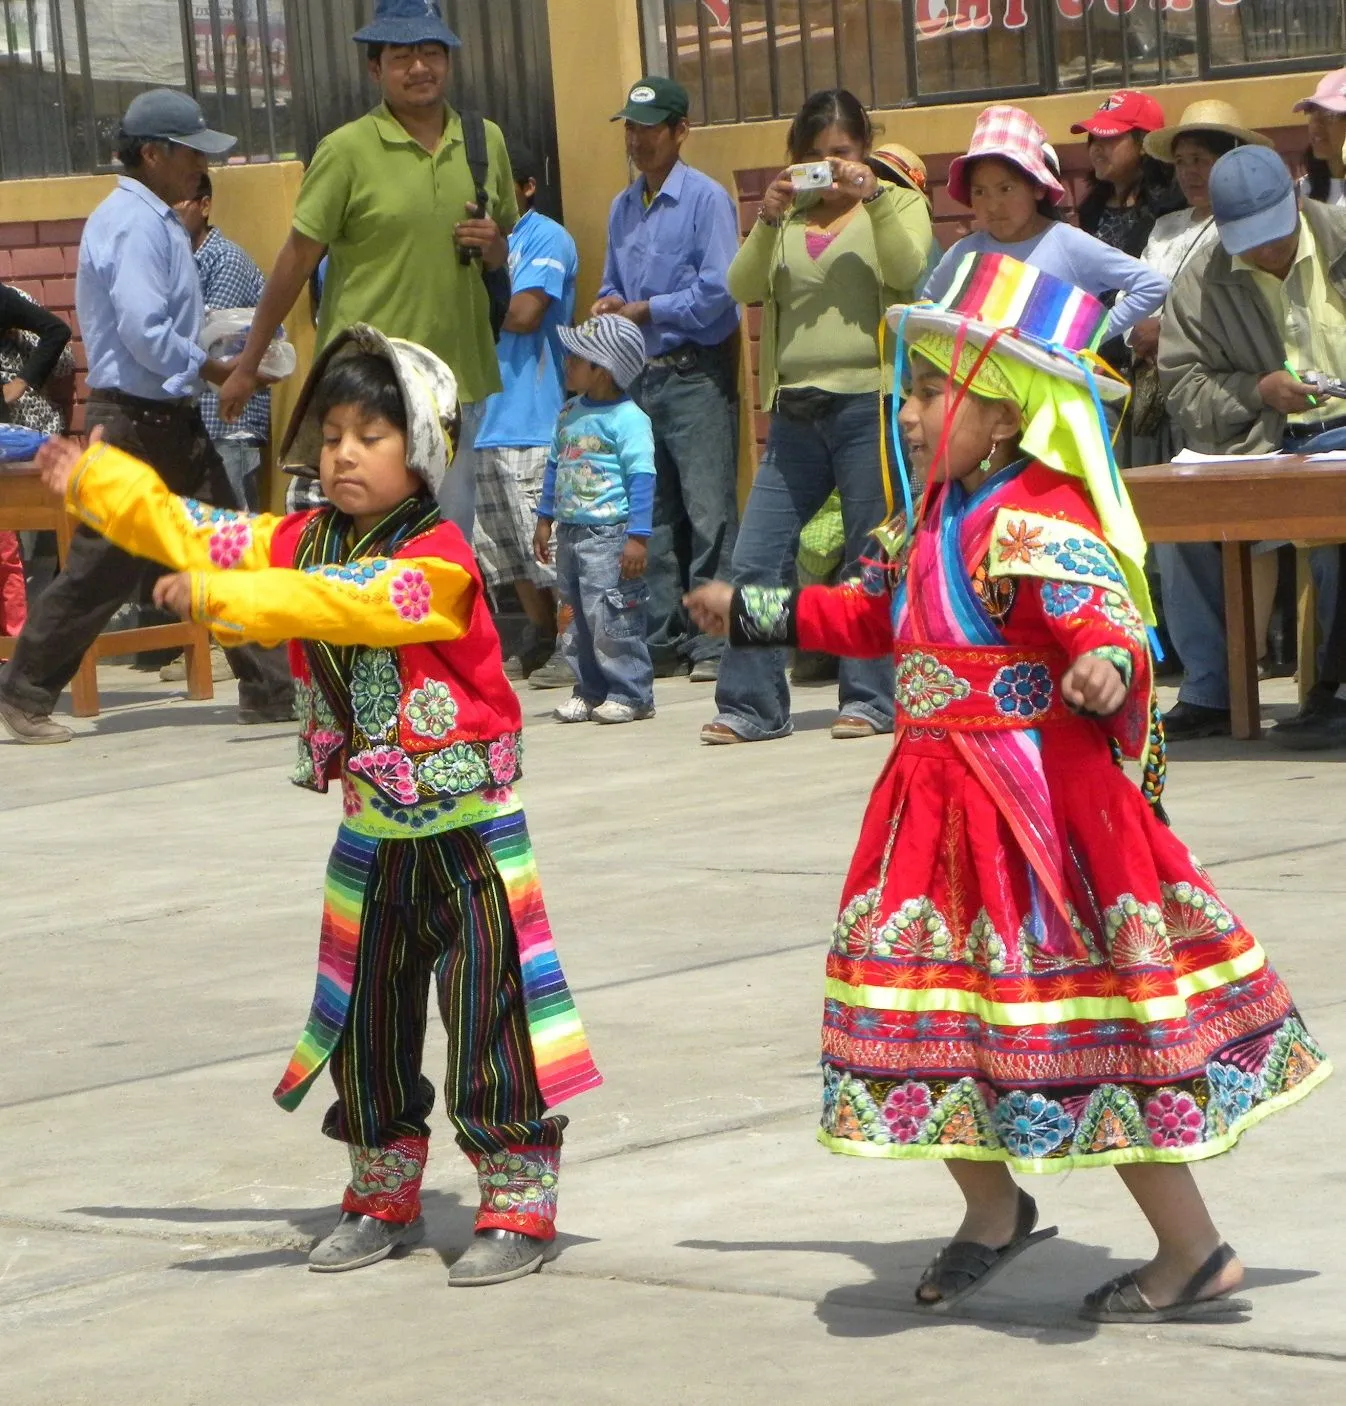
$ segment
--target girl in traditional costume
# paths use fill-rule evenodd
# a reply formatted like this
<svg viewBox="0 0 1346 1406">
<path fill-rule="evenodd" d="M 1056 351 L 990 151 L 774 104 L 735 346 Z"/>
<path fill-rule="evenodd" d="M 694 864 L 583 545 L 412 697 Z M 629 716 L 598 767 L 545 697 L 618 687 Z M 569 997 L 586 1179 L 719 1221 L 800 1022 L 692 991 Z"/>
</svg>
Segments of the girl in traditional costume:
<svg viewBox="0 0 1346 1406">
<path fill-rule="evenodd" d="M 1330 1069 L 1262 951 L 1161 816 L 1162 735 L 1154 720 L 1143 539 L 1111 454 L 1104 404 L 1124 401 L 1127 386 L 1092 356 L 1108 312 L 1088 294 L 1001 254 L 965 260 L 943 302 L 892 309 L 890 319 L 910 353 L 910 389 L 899 419 L 926 500 L 894 522 L 879 538 L 889 550 L 858 583 L 798 590 L 707 586 L 688 598 L 703 627 L 727 630 L 733 643 L 799 647 L 868 658 L 896 654 L 896 742 L 870 801 L 828 957 L 823 1046 L 824 1100 L 820 1142 L 838 1154 L 945 1161 L 967 1203 L 961 1229 L 924 1273 L 918 1302 L 945 1310 L 983 1286 L 1022 1250 L 1052 1234 L 1010 1174 L 1114 1165 L 1153 1228 L 1159 1249 L 1153 1261 L 1089 1294 L 1082 1312 L 1096 1321 L 1151 1322 L 1240 1311 L 1241 1264 L 1214 1227 L 1189 1165 L 1229 1149 L 1252 1124 L 1303 1097 Z M 1144 757 L 1143 789 L 1115 763 Z"/>
<path fill-rule="evenodd" d="M 441 520 L 435 497 L 452 462 L 459 419 L 451 371 L 427 350 L 358 325 L 335 339 L 314 368 L 283 450 L 284 461 L 317 471 L 330 507 L 277 518 L 222 511 L 171 495 L 151 468 L 99 442 L 81 457 L 70 441 L 53 441 L 42 457 L 48 480 L 82 521 L 126 549 L 171 568 L 154 589 L 157 602 L 209 626 L 223 644 L 290 641 L 302 723 L 297 784 L 322 793 L 339 780 L 345 813 L 328 869 L 316 995 L 307 1028 L 274 1097 L 294 1109 L 330 1059 L 337 1095 L 324 1120 L 324 1133 L 348 1145 L 352 1172 L 337 1225 L 311 1252 L 310 1268 L 331 1272 L 364 1266 L 417 1239 L 434 1088 L 422 1072 L 428 987 L 434 987 L 448 1036 L 446 1100 L 459 1145 L 476 1167 L 481 1193 L 474 1243 L 450 1270 L 450 1285 L 494 1284 L 538 1269 L 555 1234 L 557 1177 L 565 1118 L 547 1110 L 599 1081 L 553 947 L 521 804 L 511 787 L 520 773 L 521 718 L 472 551 L 456 527 Z"/>
</svg>

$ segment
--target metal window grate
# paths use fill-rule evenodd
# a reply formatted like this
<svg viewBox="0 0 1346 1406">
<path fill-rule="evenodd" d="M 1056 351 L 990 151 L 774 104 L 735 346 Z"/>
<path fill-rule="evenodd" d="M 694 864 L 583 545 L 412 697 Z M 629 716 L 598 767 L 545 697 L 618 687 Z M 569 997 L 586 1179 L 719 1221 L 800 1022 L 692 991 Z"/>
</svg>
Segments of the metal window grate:
<svg viewBox="0 0 1346 1406">
<path fill-rule="evenodd" d="M 272 160 L 295 154 L 297 147 L 283 0 L 62 0 L 0 0 L 0 179 L 108 170 L 113 166 L 113 145 L 119 117 L 136 93 L 158 86 L 187 90 L 198 97 L 211 124 L 240 137 L 233 159 Z"/>
<path fill-rule="evenodd" d="M 1130 86 L 1151 87 L 1205 79 L 1336 66 L 1346 61 L 1346 0 L 1138 0 L 1133 4 L 1087 0 L 639 0 L 647 68 L 674 76 L 689 88 L 696 122 L 713 124 L 790 117 L 806 93 L 840 82 L 873 107 L 895 107 Z"/>
</svg>

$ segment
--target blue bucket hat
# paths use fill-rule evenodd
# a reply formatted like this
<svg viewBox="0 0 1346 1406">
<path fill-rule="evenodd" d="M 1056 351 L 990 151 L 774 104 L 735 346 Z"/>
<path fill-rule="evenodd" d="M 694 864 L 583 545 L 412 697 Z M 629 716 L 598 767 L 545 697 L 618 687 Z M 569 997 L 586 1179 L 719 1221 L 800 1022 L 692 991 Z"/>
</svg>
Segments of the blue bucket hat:
<svg viewBox="0 0 1346 1406">
<path fill-rule="evenodd" d="M 422 43 L 439 43 L 450 49 L 461 47 L 461 40 L 445 25 L 439 0 L 378 0 L 373 21 L 353 36 L 355 43 L 411 46 Z"/>
</svg>

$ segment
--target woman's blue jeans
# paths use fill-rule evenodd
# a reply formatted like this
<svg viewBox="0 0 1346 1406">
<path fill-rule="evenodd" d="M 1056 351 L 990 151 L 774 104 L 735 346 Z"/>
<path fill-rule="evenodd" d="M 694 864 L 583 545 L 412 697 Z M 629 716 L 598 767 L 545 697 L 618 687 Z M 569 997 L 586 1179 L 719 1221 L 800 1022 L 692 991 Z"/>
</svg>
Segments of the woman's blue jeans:
<svg viewBox="0 0 1346 1406">
<path fill-rule="evenodd" d="M 772 414 L 766 449 L 739 530 L 731 571 L 734 586 L 791 584 L 801 531 L 836 487 L 841 495 L 846 551 L 843 578 L 858 577 L 860 557 L 876 549 L 869 537 L 887 516 L 879 452 L 880 398 L 878 393 L 834 397 L 834 407 L 819 419 L 806 422 Z M 786 651 L 729 647 L 721 660 L 716 696 L 719 722 L 752 741 L 783 737 L 792 731 Z M 894 674 L 891 658 L 882 660 L 842 660 L 838 679 L 841 714 L 865 719 L 885 733 L 893 730 Z M 883 418 L 891 462 L 896 464 L 886 406 Z"/>
</svg>

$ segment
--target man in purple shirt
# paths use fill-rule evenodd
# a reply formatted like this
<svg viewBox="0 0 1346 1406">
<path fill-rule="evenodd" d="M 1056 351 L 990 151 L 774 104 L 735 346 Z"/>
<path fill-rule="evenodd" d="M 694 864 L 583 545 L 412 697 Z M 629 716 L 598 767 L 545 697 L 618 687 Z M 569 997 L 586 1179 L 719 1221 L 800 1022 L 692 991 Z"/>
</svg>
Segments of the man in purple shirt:
<svg viewBox="0 0 1346 1406">
<path fill-rule="evenodd" d="M 682 162 L 680 154 L 689 132 L 687 91 L 667 78 L 647 77 L 631 88 L 625 107 L 612 119 L 624 121 L 627 155 L 640 175 L 612 204 L 604 277 L 592 314 L 619 313 L 642 327 L 649 360 L 633 396 L 654 424 L 657 475 L 653 534 L 648 545 L 649 646 L 656 673 L 665 676 L 690 669 L 695 681 L 714 681 L 724 642 L 699 634 L 680 605 L 684 592 L 713 579 L 727 579 L 737 530 L 737 360 L 739 311 L 726 286 L 726 273 L 739 245 L 734 201 L 717 182 Z"/>
</svg>

